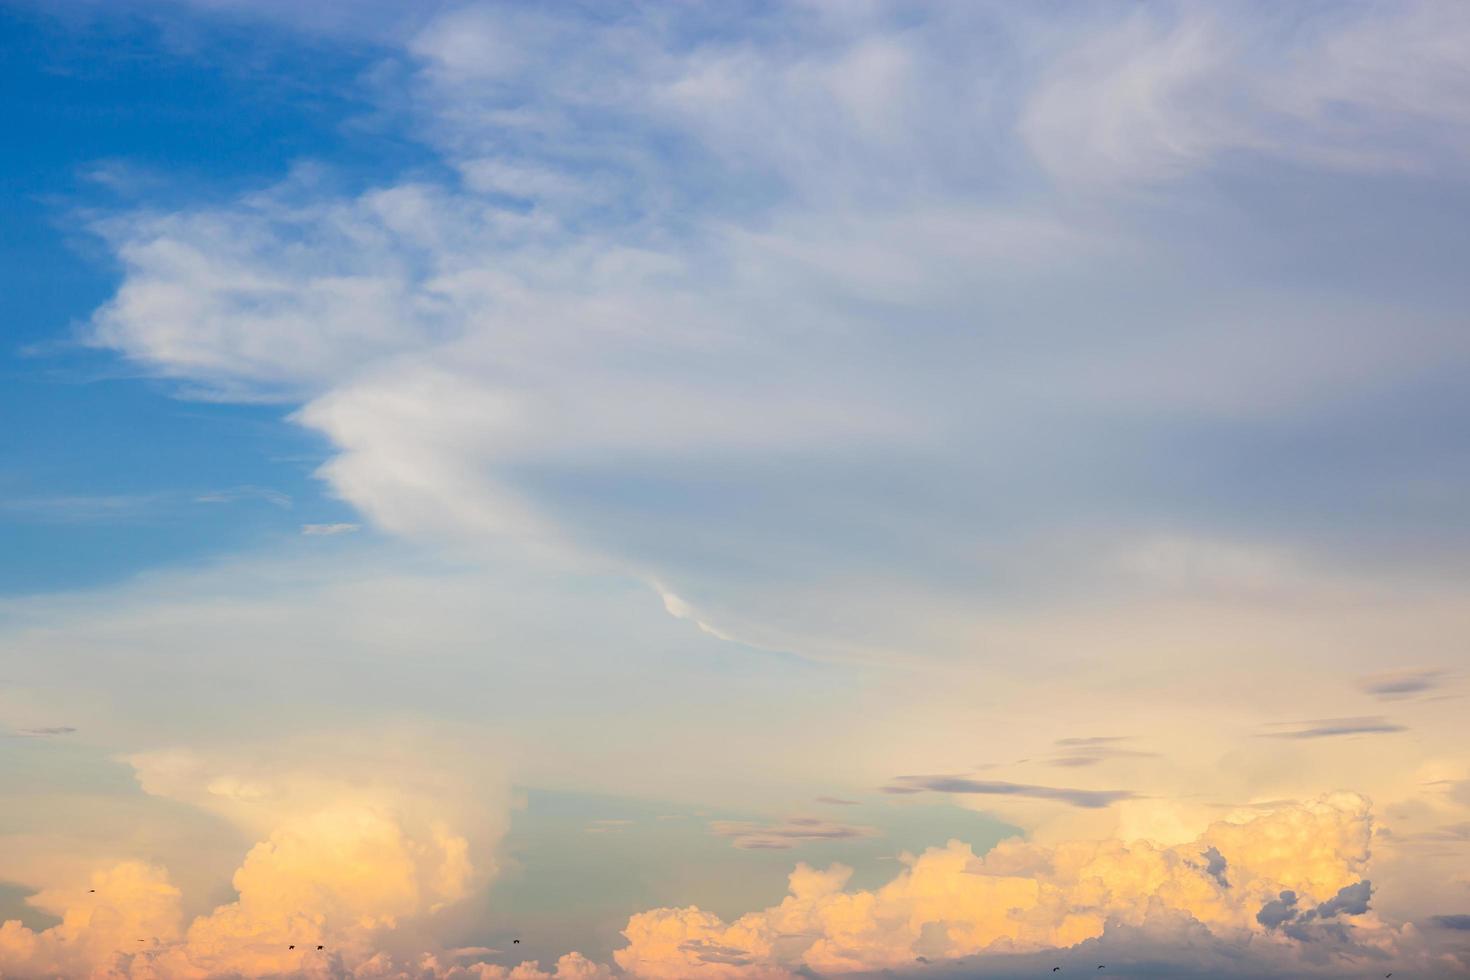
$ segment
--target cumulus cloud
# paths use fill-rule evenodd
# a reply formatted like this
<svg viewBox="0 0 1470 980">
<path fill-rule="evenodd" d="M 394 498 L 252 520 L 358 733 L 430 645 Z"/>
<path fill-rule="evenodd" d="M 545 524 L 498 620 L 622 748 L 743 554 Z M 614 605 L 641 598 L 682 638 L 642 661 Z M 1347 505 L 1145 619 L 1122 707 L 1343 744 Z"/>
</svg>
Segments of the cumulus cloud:
<svg viewBox="0 0 1470 980">
<path fill-rule="evenodd" d="M 30 903 L 63 919 L 58 925 L 36 932 L 13 920 L 0 925 L 0 973 L 19 976 L 79 976 L 103 971 L 119 956 L 125 964 L 132 955 L 151 953 L 162 945 L 176 944 L 182 939 L 180 893 L 162 868 L 131 860 L 92 875 L 87 890 L 47 890 L 30 897 Z"/>
<path fill-rule="evenodd" d="M 1366 913 L 1369 886 L 1359 878 L 1367 862 L 1371 823 L 1367 801 L 1348 793 L 1281 809 L 1240 823 L 1216 823 L 1193 842 L 1172 847 L 1118 840 L 1074 841 L 1048 846 L 1009 839 L 981 857 L 959 841 L 907 859 L 907 867 L 893 880 L 873 891 L 846 891 L 850 870 L 839 865 L 823 871 L 800 864 L 790 877 L 790 895 L 778 905 L 728 922 L 698 908 L 664 908 L 634 915 L 624 932 L 629 945 L 615 954 L 618 965 L 634 975 L 653 978 L 794 977 L 806 971 L 835 974 L 907 968 L 920 956 L 932 961 L 1021 953 L 1100 940 L 1122 929 L 1158 928 L 1177 938 L 1198 927 L 1211 941 L 1241 944 L 1286 919 L 1299 900 L 1312 905 L 1314 919 Z M 1229 885 L 1209 869 L 1216 856 L 1232 869 Z M 1268 900 L 1282 904 L 1282 917 L 1257 918 Z M 1202 953 L 1177 960 L 1186 969 Z"/>
<path fill-rule="evenodd" d="M 532 964 L 512 969 L 484 963 L 443 966 L 431 955 L 402 972 L 379 950 L 382 937 L 465 897 L 475 877 L 467 840 L 441 825 L 413 837 L 395 813 L 345 804 L 288 821 L 251 849 L 231 880 L 237 899 L 185 923 L 180 894 L 163 868 L 129 861 L 93 875 L 88 889 L 42 891 L 30 903 L 63 919 L 59 925 L 36 932 L 13 920 L 0 927 L 0 973 L 7 975 L 112 975 L 165 978 L 304 976 L 506 978 L 533 980 L 548 976 Z M 555 977 L 588 980 L 608 974 L 574 954 L 559 962 Z"/>
</svg>

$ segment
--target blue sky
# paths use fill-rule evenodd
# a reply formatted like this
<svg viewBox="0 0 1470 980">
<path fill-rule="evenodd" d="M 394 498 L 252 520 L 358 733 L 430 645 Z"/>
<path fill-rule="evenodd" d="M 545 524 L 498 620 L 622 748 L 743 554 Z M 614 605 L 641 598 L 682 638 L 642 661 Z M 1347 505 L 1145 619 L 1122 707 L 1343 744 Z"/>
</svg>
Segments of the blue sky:
<svg viewBox="0 0 1470 980">
<path fill-rule="evenodd" d="M 0 589 L 12 594 L 108 582 L 159 564 L 196 560 L 279 534 L 295 534 L 302 523 L 329 523 L 346 513 L 309 476 L 326 451 L 320 441 L 281 425 L 283 406 L 180 402 L 172 389 L 86 343 L 85 323 L 119 283 L 117 264 L 87 228 L 87 216 L 148 202 L 197 203 L 284 176 L 296 158 L 330 161 L 343 181 L 367 180 L 411 165 L 422 156 L 401 138 L 349 124 L 367 109 L 349 85 L 371 62 L 368 56 L 255 25 L 194 22 L 169 12 L 75 7 L 47 11 L 22 5 L 0 9 L 5 53 L 1 94 L 14 141 L 2 164 L 5 222 L 3 263 L 4 327 L 5 507 L 0 516 Z M 198 496 L 238 497 L 226 506 L 198 505 Z M 264 492 L 290 499 L 291 507 L 270 503 Z"/>
<path fill-rule="evenodd" d="M 12 139 L 0 162 L 0 755 L 9 771 L 0 844 L 1 972 L 178 976 L 781 978 L 955 971 L 977 957 L 1000 972 L 1101 951 L 1138 975 L 1466 972 L 1457 916 L 1470 909 L 1470 774 L 1462 715 L 1467 547 L 1465 164 L 1470 155 L 1470 20 L 1457 4 L 933 3 L 580 4 L 76 0 L 0 3 L 0 96 Z M 1290 915 L 1258 915 L 1285 890 L 1300 896 Z"/>
</svg>

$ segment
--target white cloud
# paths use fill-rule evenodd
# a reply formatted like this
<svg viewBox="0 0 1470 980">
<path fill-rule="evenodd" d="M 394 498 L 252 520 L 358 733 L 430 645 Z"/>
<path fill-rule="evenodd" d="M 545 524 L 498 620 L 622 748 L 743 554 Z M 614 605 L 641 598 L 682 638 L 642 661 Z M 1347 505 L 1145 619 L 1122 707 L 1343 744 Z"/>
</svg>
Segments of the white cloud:
<svg viewBox="0 0 1470 980">
<path fill-rule="evenodd" d="M 354 533 L 360 530 L 361 525 L 355 523 L 339 522 L 338 523 L 316 524 L 302 524 L 301 533 L 305 536 L 333 536 Z"/>
<path fill-rule="evenodd" d="M 1470 22 L 1457 4 L 1416 2 L 1305 19 L 1272 11 L 1248 17 L 1182 4 L 1133 9 L 1121 23 L 1105 26 L 1064 52 L 1027 105 L 1020 127 L 1041 163 L 1056 177 L 1087 183 L 1166 180 L 1194 174 L 1235 153 L 1284 158 L 1307 165 L 1352 171 L 1454 173 L 1470 151 L 1470 118 L 1464 110 L 1470 75 L 1464 68 L 1470 49 Z"/>
</svg>

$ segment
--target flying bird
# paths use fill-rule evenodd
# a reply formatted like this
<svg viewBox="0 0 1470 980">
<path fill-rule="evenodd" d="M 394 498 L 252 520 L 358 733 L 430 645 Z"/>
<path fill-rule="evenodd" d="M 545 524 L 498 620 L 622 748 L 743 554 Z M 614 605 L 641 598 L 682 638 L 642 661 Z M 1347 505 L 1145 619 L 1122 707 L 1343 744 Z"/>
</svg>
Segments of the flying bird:
<svg viewBox="0 0 1470 980">
<path fill-rule="evenodd" d="M 518 939 L 514 939 L 512 944 L 519 944 L 521 941 Z"/>
<path fill-rule="evenodd" d="M 324 949 L 324 945 L 317 945 L 316 948 L 319 951 Z"/>
<path fill-rule="evenodd" d="M 288 946 L 289 951 L 290 950 L 294 950 L 296 945 L 292 944 Z"/>
</svg>

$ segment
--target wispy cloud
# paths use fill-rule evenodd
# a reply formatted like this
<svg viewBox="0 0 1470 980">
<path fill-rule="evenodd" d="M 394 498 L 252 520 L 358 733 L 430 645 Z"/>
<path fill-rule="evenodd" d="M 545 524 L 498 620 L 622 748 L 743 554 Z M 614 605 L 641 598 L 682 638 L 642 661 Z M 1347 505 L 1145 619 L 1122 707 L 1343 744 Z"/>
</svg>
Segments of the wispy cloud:
<svg viewBox="0 0 1470 980">
<path fill-rule="evenodd" d="M 745 966 L 751 964 L 754 960 L 750 952 L 743 948 L 715 943 L 704 940 L 687 940 L 679 945 L 679 952 L 692 956 L 701 963 L 735 966 Z"/>
<path fill-rule="evenodd" d="M 282 509 L 290 509 L 294 503 L 288 494 L 268 487 L 253 485 L 241 485 L 219 490 L 210 491 L 199 495 L 194 498 L 195 503 L 208 503 L 213 504 L 238 502 L 244 500 L 260 500 Z"/>
<path fill-rule="evenodd" d="M 43 727 L 23 728 L 17 730 L 17 734 L 28 737 L 49 737 L 73 734 L 78 730 L 71 726 L 47 726 Z"/>
<path fill-rule="evenodd" d="M 1092 737 L 1075 737 L 1059 739 L 1053 744 L 1065 750 L 1045 760 L 1048 765 L 1066 768 L 1079 768 L 1093 766 L 1110 759 L 1131 758 L 1157 758 L 1159 753 L 1124 747 L 1118 744 L 1130 740 L 1125 736 L 1096 736 Z"/>
<path fill-rule="evenodd" d="M 828 805 L 845 806 L 849 806 L 860 805 L 860 801 L 845 799 L 826 795 L 815 798 L 815 802 Z"/>
<path fill-rule="evenodd" d="M 186 491 L 169 490 L 130 494 L 93 494 L 42 496 L 0 500 L 0 513 L 22 519 L 51 524 L 103 524 L 150 520 L 179 511 L 191 504 L 228 504 L 258 499 L 283 510 L 292 506 L 290 495 L 265 487 L 247 485 L 191 494 Z"/>
<path fill-rule="evenodd" d="M 1056 801 L 1083 808 L 1102 808 L 1123 800 L 1136 798 L 1137 794 L 1128 790 L 1092 790 L 1024 784 L 1000 781 L 980 781 L 959 776 L 937 775 L 912 775 L 897 777 L 893 785 L 882 787 L 884 793 L 910 793 L 926 791 L 963 794 L 1013 796 Z"/>
<path fill-rule="evenodd" d="M 340 523 L 305 524 L 301 525 L 301 534 L 305 536 L 335 536 L 354 533 L 360 530 L 361 525 L 354 523 L 338 522 Z"/>
<path fill-rule="evenodd" d="M 1257 733 L 1262 737 L 1286 739 L 1316 739 L 1368 734 L 1386 734 L 1407 731 L 1407 727 L 1390 721 L 1382 716 L 1367 716 L 1363 717 L 1330 718 L 1306 721 L 1275 723 L 1269 726 L 1273 730 Z"/>
<path fill-rule="evenodd" d="M 170 500 L 173 495 L 162 493 L 141 494 L 65 495 L 46 497 L 13 498 L 0 501 L 0 512 L 19 518 L 44 523 L 69 524 L 86 524 L 109 523 L 140 519 L 148 516 Z"/>
<path fill-rule="evenodd" d="M 845 824 L 809 817 L 791 817 L 782 821 L 771 823 L 719 820 L 710 822 L 711 833 L 730 839 L 736 848 L 751 850 L 786 850 L 805 843 L 853 840 L 880 836 L 876 827 Z"/>
<path fill-rule="evenodd" d="M 1359 690 L 1383 700 L 1401 700 L 1439 688 L 1446 672 L 1439 669 L 1420 669 L 1398 670 L 1366 675 L 1357 680 Z"/>
</svg>

